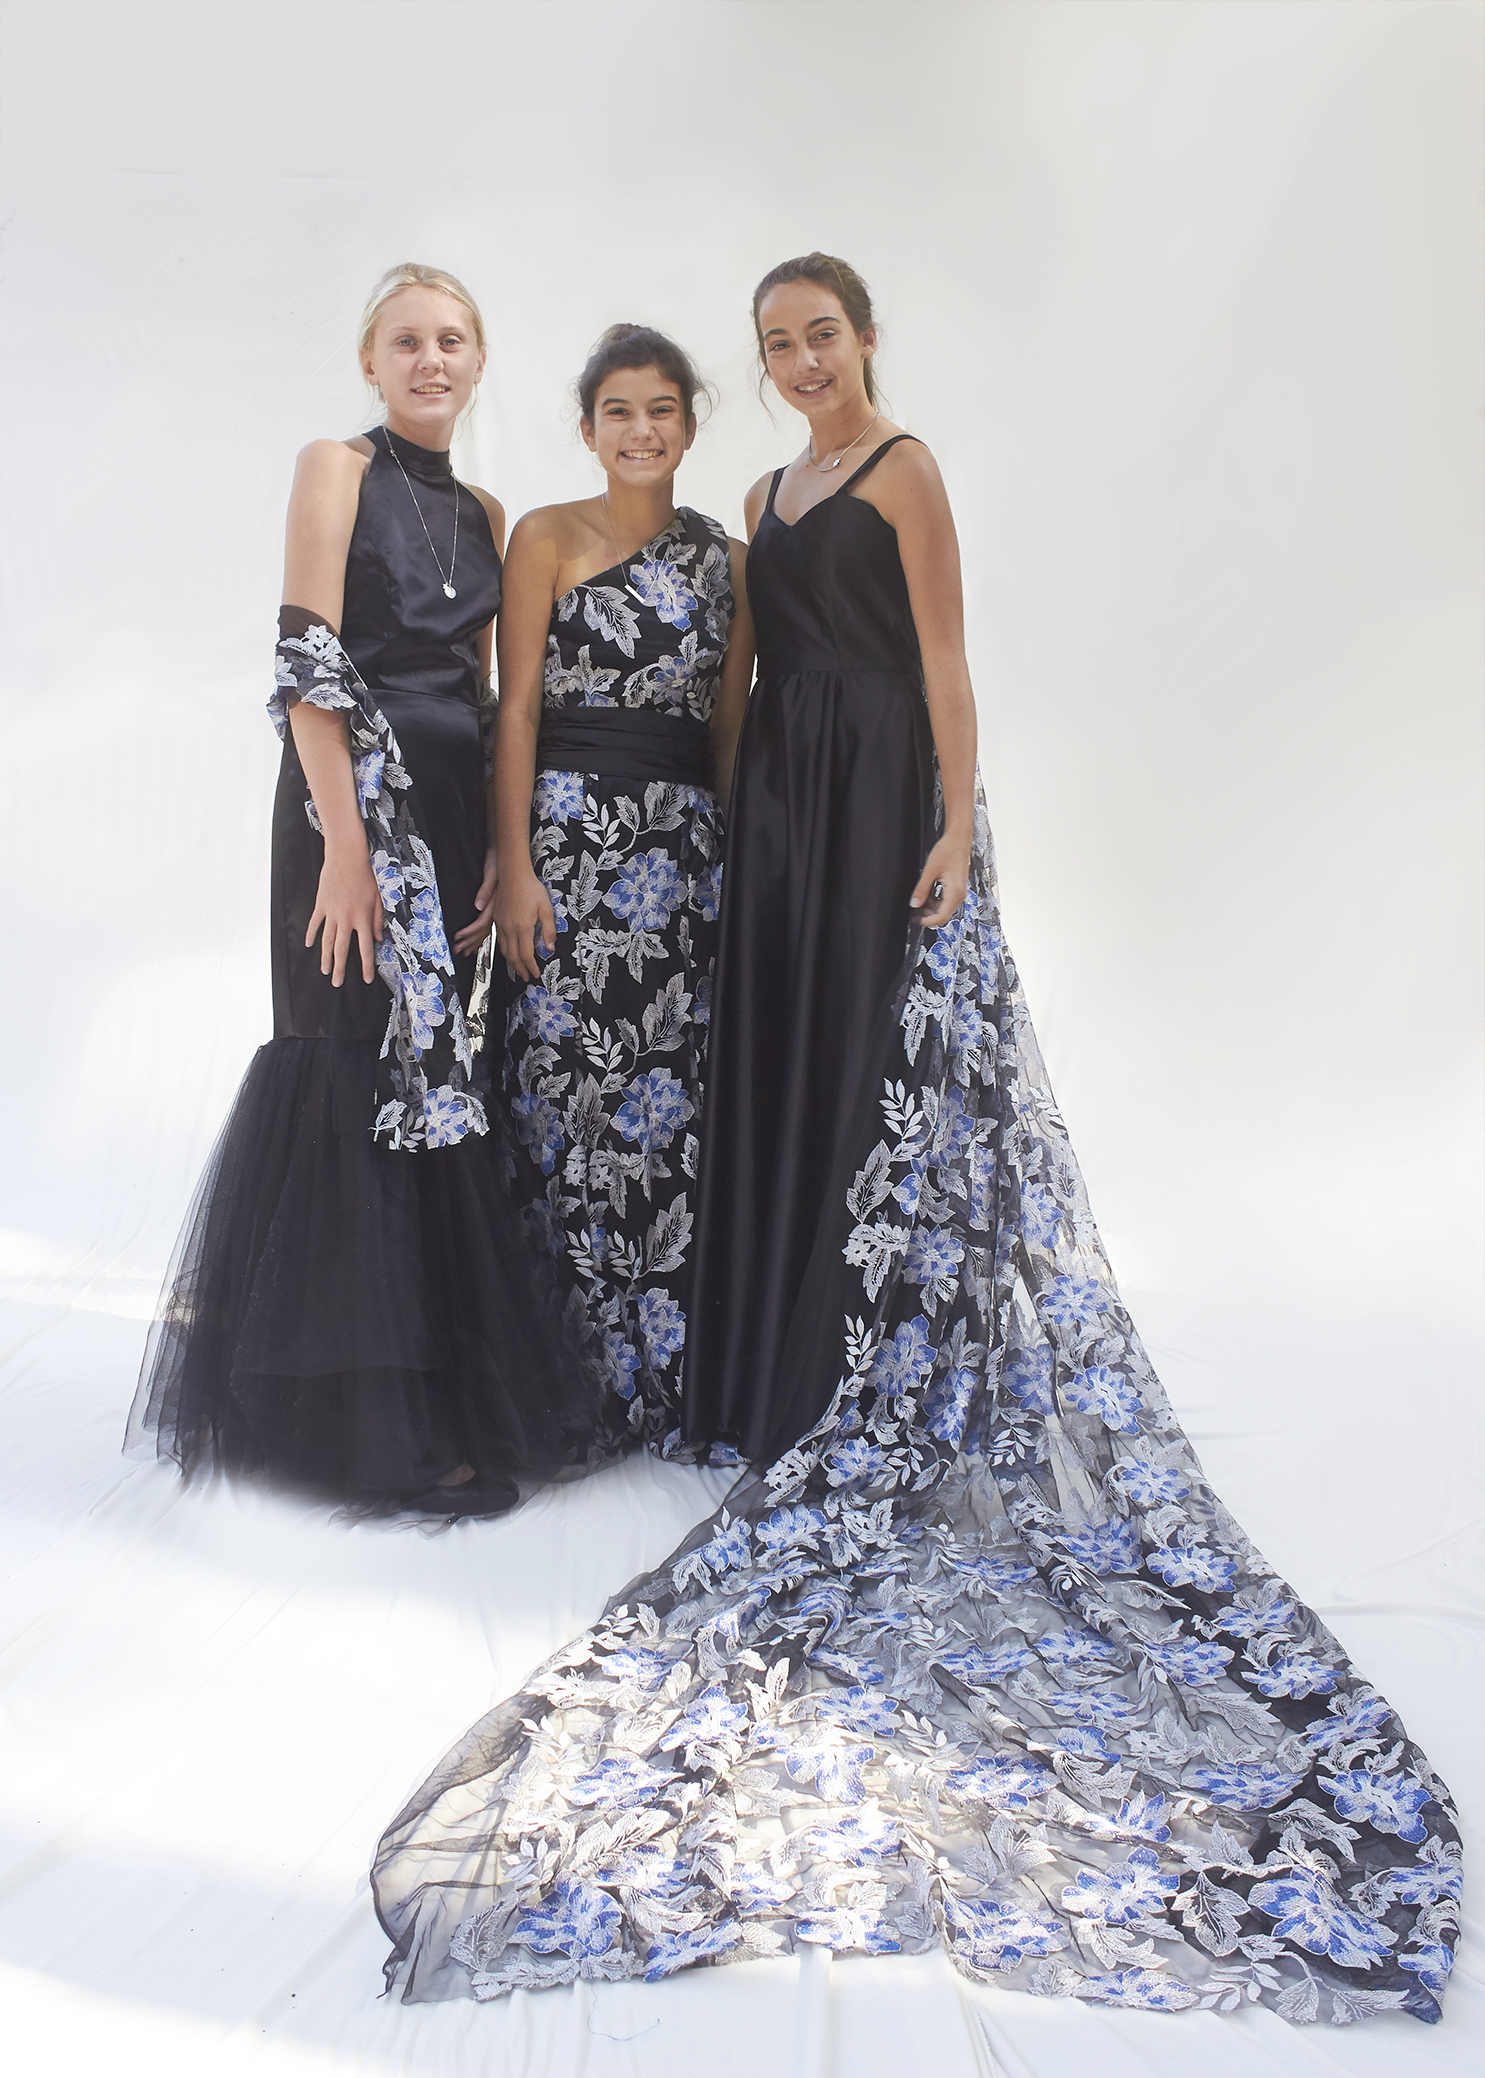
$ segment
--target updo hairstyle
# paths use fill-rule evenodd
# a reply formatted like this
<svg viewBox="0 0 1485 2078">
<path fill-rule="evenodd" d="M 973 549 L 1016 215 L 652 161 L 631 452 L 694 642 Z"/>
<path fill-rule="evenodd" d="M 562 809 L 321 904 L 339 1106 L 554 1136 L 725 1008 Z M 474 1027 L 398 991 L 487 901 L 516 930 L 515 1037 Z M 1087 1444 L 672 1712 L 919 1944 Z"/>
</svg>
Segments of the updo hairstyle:
<svg viewBox="0 0 1485 2078">
<path fill-rule="evenodd" d="M 848 261 L 817 251 L 778 264 L 765 275 L 753 293 L 752 308 L 760 367 L 760 394 L 768 378 L 767 361 L 760 319 L 761 304 L 775 288 L 799 282 L 811 282 L 834 294 L 858 337 L 873 329 L 879 331 L 868 286 Z M 878 392 L 871 358 L 862 364 L 866 397 L 873 407 L 878 407 Z"/>
<path fill-rule="evenodd" d="M 650 327 L 629 323 L 612 324 L 595 344 L 574 388 L 582 418 L 592 424 L 598 394 L 606 378 L 619 369 L 641 369 L 652 365 L 679 390 L 687 423 L 695 420 L 695 400 L 699 394 L 711 402 L 711 391 L 684 350 L 666 335 Z"/>
<path fill-rule="evenodd" d="M 463 306 L 469 316 L 477 347 L 483 352 L 486 348 L 486 336 L 480 311 L 470 293 L 456 277 L 441 269 L 417 263 L 405 262 L 390 268 L 374 288 L 363 312 L 357 334 L 357 363 L 363 363 L 379 316 L 389 301 L 403 289 L 419 285 L 446 294 Z"/>
</svg>

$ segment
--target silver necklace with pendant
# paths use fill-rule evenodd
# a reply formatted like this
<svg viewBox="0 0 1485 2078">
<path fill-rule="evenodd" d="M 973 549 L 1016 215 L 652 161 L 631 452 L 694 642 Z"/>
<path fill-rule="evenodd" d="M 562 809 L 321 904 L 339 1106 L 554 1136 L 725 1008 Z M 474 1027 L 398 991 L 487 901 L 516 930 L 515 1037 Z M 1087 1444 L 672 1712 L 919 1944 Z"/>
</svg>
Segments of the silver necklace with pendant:
<svg viewBox="0 0 1485 2078">
<path fill-rule="evenodd" d="M 421 524 L 431 552 L 443 582 L 443 591 L 450 600 L 457 596 L 453 580 L 456 561 L 459 511 L 459 485 L 457 477 L 453 478 L 454 492 L 454 519 L 450 566 L 445 574 L 406 469 L 396 452 L 389 429 L 383 426 L 387 449 L 402 474 Z"/>
<path fill-rule="evenodd" d="M 857 436 L 837 453 L 833 459 L 821 462 L 816 459 L 811 441 L 808 456 L 809 464 L 821 473 L 827 473 L 838 468 L 845 455 L 857 446 L 882 416 L 878 410 L 873 417 Z"/>
</svg>

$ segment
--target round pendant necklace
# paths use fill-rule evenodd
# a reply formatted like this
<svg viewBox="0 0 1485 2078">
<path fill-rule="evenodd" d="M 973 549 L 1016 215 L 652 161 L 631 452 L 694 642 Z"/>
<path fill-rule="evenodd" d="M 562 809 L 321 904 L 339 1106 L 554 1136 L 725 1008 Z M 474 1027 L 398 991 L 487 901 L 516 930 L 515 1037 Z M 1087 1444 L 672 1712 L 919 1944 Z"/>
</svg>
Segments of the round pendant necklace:
<svg viewBox="0 0 1485 2078">
<path fill-rule="evenodd" d="M 387 449 L 403 476 L 439 573 L 443 581 L 443 591 L 450 600 L 457 596 L 453 581 L 456 560 L 459 511 L 459 480 L 454 477 L 454 519 L 450 566 L 445 574 L 406 469 L 396 452 L 389 429 L 383 426 Z"/>
<path fill-rule="evenodd" d="M 878 410 L 869 422 L 855 438 L 837 453 L 832 460 L 821 462 L 816 459 L 811 441 L 808 457 L 811 466 L 822 474 L 838 468 L 845 455 L 858 445 L 882 416 Z"/>
</svg>

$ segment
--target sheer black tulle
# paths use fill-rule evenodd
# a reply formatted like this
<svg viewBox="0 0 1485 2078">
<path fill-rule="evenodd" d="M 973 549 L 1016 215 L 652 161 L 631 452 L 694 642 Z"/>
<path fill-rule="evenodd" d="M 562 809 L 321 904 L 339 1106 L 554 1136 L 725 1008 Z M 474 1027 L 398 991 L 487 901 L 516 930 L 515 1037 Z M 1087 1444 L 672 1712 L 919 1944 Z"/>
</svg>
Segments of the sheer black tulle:
<svg viewBox="0 0 1485 2078">
<path fill-rule="evenodd" d="M 280 1039 L 258 1049 L 197 1192 L 145 1358 L 148 1391 L 136 1406 L 130 1440 L 149 1434 L 185 1469 L 230 1468 L 370 1505 L 414 1496 L 464 1464 L 477 1472 L 468 1495 L 450 1494 L 450 1512 L 516 1498 L 500 1481 L 544 1476 L 582 1460 L 595 1422 L 596 1389 L 559 1331 L 562 1294 L 523 1234 L 502 1180 L 497 1148 L 478 1138 L 409 1158 L 373 1144 L 359 1116 L 341 1130 L 329 1040 Z"/>
</svg>

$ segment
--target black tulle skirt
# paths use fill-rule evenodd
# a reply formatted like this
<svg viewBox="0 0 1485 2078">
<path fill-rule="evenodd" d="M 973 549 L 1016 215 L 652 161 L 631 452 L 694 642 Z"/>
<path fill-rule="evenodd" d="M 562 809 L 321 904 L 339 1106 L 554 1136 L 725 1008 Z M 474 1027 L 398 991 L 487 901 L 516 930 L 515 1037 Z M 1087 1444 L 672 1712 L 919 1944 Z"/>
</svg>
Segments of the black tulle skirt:
<svg viewBox="0 0 1485 2078">
<path fill-rule="evenodd" d="M 409 1501 L 463 1465 L 476 1471 L 466 1496 L 450 1490 L 449 1512 L 487 1512 L 516 1498 L 502 1483 L 546 1477 L 585 1460 L 596 1425 L 597 1392 L 577 1347 L 564 1336 L 560 1266 L 538 1256 L 508 1197 L 497 1134 L 411 1155 L 376 1145 L 367 1129 L 360 1073 L 346 1074 L 335 1040 L 279 1037 L 257 1050 L 197 1192 L 150 1339 L 129 1432 L 188 1470 L 227 1468 L 369 1506 Z"/>
</svg>

